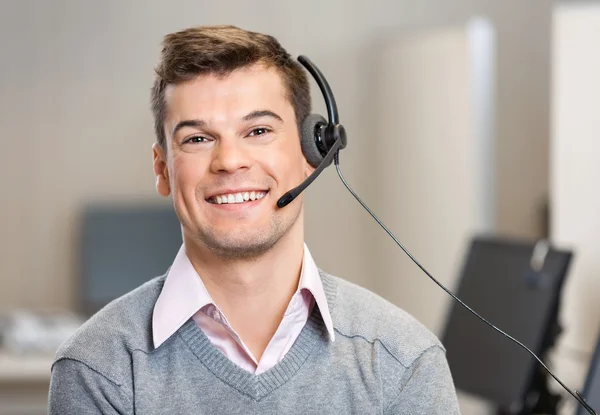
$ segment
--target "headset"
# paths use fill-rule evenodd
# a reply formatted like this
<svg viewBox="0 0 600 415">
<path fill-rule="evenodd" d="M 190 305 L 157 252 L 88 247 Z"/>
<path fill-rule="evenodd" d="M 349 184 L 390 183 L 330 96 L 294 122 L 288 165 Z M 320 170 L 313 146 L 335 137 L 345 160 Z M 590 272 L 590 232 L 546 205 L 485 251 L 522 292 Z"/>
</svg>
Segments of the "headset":
<svg viewBox="0 0 600 415">
<path fill-rule="evenodd" d="M 302 152 L 309 163 L 315 169 L 311 175 L 295 188 L 285 193 L 277 202 L 278 208 L 283 208 L 293 201 L 307 186 L 311 184 L 326 167 L 330 165 L 335 155 L 348 144 L 345 129 L 340 123 L 335 99 L 328 83 L 319 69 L 305 56 L 299 56 L 298 61 L 309 71 L 316 81 L 324 97 L 327 108 L 328 120 L 318 114 L 310 114 L 302 122 L 300 136 Z"/>
<path fill-rule="evenodd" d="M 298 60 L 308 71 L 316 81 L 323 95 L 327 109 L 328 120 L 318 114 L 310 114 L 302 122 L 300 139 L 302 151 L 309 164 L 315 168 L 312 174 L 297 187 L 285 193 L 277 202 L 278 208 L 283 208 L 293 201 L 307 186 L 311 184 L 322 171 L 334 160 L 338 175 L 345 186 L 355 198 L 396 243 L 423 272 L 455 300 L 489 326 L 520 346 L 532 355 L 547 372 L 571 395 L 592 415 L 598 415 L 578 391 L 573 392 L 557 377 L 553 373 L 532 351 L 519 341 L 495 326 L 477 313 L 451 292 L 428 272 L 377 217 L 350 187 L 342 175 L 339 166 L 339 151 L 347 146 L 347 138 L 345 129 L 339 122 L 339 117 L 334 96 L 328 83 L 319 69 L 306 57 L 300 55 Z"/>
</svg>

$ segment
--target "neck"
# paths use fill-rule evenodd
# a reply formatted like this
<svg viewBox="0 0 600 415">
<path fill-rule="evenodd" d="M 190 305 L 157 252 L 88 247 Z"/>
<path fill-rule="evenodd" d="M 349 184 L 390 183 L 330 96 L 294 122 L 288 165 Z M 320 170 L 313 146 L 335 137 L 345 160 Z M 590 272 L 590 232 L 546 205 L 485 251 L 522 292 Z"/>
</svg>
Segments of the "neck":
<svg viewBox="0 0 600 415">
<path fill-rule="evenodd" d="M 304 251 L 304 241 L 300 217 L 290 230 L 267 252 L 257 258 L 233 260 L 217 257 L 207 248 L 195 241 L 184 238 L 187 254 L 213 300 L 225 316 L 232 327 L 250 349 L 258 362 L 261 356 L 280 323 L 287 308 L 298 286 L 301 270 Z"/>
</svg>

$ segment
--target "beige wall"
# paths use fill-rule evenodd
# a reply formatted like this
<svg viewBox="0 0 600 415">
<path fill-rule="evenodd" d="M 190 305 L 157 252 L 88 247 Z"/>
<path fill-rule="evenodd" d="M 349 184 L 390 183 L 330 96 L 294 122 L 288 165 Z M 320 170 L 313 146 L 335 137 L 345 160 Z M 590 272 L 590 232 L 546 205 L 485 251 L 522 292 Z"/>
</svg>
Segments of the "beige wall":
<svg viewBox="0 0 600 415">
<path fill-rule="evenodd" d="M 566 2 L 556 10 L 553 21 L 554 45 L 553 49 L 551 170 L 552 216 L 552 238 L 555 243 L 574 250 L 574 260 L 564 292 L 561 320 L 565 330 L 554 355 L 554 361 L 558 374 L 574 388 L 582 388 L 588 365 L 600 328 L 600 199 L 598 191 L 600 172 L 600 56 L 597 52 L 600 41 L 600 4 L 591 2 Z"/>
<path fill-rule="evenodd" d="M 485 117 L 478 117 L 478 108 L 485 108 L 491 112 L 492 91 L 480 81 L 489 73 L 478 73 L 475 63 L 495 53 L 491 27 L 483 22 L 466 22 L 461 25 L 429 28 L 388 36 L 373 45 L 373 64 L 374 90 L 378 97 L 373 125 L 377 137 L 388 137 L 384 146 L 380 146 L 376 155 L 377 175 L 373 177 L 381 188 L 373 207 L 391 230 L 439 281 L 453 289 L 456 276 L 470 238 L 474 233 L 493 230 L 495 224 L 492 205 L 495 187 L 492 164 L 479 163 L 480 159 L 489 160 L 494 138 L 486 128 L 478 128 Z M 435 332 L 440 333 L 450 297 L 432 283 L 419 268 L 400 252 L 398 247 L 391 240 L 381 242 L 381 249 L 376 252 L 379 278 L 377 288 L 395 303 L 400 304 Z M 486 50 L 475 50 L 476 37 L 484 41 Z M 481 65 L 489 71 L 491 65 Z"/>
</svg>

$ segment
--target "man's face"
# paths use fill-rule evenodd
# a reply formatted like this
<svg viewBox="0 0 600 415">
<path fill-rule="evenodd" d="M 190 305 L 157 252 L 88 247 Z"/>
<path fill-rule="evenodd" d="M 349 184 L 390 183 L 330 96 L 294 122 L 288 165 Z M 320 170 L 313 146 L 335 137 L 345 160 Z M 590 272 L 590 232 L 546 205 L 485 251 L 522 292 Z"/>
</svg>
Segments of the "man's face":
<svg viewBox="0 0 600 415">
<path fill-rule="evenodd" d="M 302 210 L 301 197 L 282 209 L 277 208 L 276 202 L 286 192 L 299 184 L 312 170 L 302 154 L 293 106 L 286 97 L 286 92 L 281 77 L 275 70 L 259 64 L 238 70 L 225 77 L 211 75 L 201 76 L 190 82 L 168 87 L 166 93 L 167 115 L 164 123 L 165 127 L 167 155 L 155 144 L 154 151 L 154 169 L 157 176 L 157 189 L 162 196 L 172 194 L 175 209 L 183 226 L 184 237 L 204 245 L 219 256 L 233 258 L 248 258 L 264 253 L 292 229 L 302 233 L 301 221 L 297 222 Z"/>
</svg>

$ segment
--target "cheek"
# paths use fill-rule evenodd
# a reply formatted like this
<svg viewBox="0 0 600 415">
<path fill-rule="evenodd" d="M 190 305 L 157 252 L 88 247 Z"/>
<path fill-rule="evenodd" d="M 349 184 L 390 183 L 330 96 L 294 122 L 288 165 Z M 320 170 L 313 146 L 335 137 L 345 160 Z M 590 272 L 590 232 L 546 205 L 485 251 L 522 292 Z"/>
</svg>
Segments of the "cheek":
<svg viewBox="0 0 600 415">
<path fill-rule="evenodd" d="M 191 192 L 193 193 L 196 186 L 201 180 L 205 173 L 203 166 L 202 160 L 198 160 L 192 157 L 179 157 L 174 159 L 173 163 L 172 176 L 173 185 L 178 193 L 186 194 Z"/>
<path fill-rule="evenodd" d="M 305 177 L 306 165 L 304 157 L 299 147 L 290 148 L 290 145 L 284 148 L 281 148 L 278 152 L 265 159 L 263 164 L 273 175 L 280 184 L 291 185 L 295 186 Z M 287 192 L 288 189 L 282 190 Z"/>
</svg>

